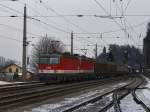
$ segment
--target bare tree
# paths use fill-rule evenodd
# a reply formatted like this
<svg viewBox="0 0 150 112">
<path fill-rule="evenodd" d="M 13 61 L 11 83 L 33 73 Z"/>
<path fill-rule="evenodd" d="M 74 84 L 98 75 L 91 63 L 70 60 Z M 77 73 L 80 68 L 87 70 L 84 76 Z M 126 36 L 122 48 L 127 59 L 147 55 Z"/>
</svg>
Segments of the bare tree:
<svg viewBox="0 0 150 112">
<path fill-rule="evenodd" d="M 54 52 L 58 52 L 61 53 L 65 51 L 64 44 L 60 41 L 53 39 L 49 37 L 44 37 L 40 39 L 34 47 L 32 51 L 31 60 L 30 62 L 32 70 L 35 71 L 37 67 L 37 65 L 39 58 L 40 54 L 50 54 Z"/>
<path fill-rule="evenodd" d="M 0 59 L 0 68 L 4 66 L 5 66 L 5 62 L 6 62 L 5 58 L 1 56 Z"/>
<path fill-rule="evenodd" d="M 1 56 L 0 57 L 0 68 L 1 68 L 8 65 L 13 64 L 17 63 L 16 62 L 16 61 L 11 59 L 7 59 Z"/>
</svg>

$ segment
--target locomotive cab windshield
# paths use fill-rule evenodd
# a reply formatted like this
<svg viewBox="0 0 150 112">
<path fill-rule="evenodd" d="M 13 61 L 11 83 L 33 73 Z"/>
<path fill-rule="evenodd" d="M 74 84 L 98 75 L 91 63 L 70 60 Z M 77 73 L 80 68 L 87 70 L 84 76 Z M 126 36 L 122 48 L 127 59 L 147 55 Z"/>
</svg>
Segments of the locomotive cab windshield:
<svg viewBox="0 0 150 112">
<path fill-rule="evenodd" d="M 60 56 L 58 55 L 52 55 L 48 56 L 40 56 L 39 60 L 39 64 L 59 64 L 60 62 Z"/>
</svg>

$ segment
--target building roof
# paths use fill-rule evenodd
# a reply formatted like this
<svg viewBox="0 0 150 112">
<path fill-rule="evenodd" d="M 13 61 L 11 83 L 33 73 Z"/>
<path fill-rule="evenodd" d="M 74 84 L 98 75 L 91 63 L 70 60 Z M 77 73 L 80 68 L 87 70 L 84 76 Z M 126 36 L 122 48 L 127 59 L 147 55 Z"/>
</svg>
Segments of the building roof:
<svg viewBox="0 0 150 112">
<path fill-rule="evenodd" d="M 21 69 L 22 69 L 22 67 L 14 63 L 15 64 L 10 64 L 5 66 L 1 68 L 0 67 L 0 71 L 5 69 L 10 66 L 14 65 Z M 32 72 L 27 70 L 27 72 L 32 73 L 34 72 Z"/>
</svg>

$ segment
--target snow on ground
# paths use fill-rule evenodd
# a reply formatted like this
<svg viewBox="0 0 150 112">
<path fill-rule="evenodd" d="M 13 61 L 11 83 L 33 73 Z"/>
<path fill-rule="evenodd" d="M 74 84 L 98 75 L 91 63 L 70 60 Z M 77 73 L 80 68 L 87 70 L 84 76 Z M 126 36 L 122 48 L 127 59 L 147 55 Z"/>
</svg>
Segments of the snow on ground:
<svg viewBox="0 0 150 112">
<path fill-rule="evenodd" d="M 0 85 L 11 84 L 13 84 L 11 82 L 1 81 L 0 80 Z"/>
<path fill-rule="evenodd" d="M 125 83 L 127 82 L 122 82 L 124 83 L 120 83 L 118 84 L 113 86 L 113 88 L 117 88 L 119 85 L 119 87 L 127 84 Z"/>
<path fill-rule="evenodd" d="M 99 112 L 99 110 L 100 110 L 106 105 L 111 102 L 109 101 L 112 101 L 112 95 L 114 94 L 110 94 L 104 97 L 100 100 L 96 101 L 98 102 L 91 103 L 82 107 L 77 110 L 73 111 L 74 112 Z"/>
<path fill-rule="evenodd" d="M 148 98 L 149 102 L 150 100 L 150 90 L 143 89 L 145 90 L 142 90 L 143 95 L 147 98 Z M 146 79 L 147 83 L 146 87 L 150 88 L 150 79 L 146 77 L 143 77 Z"/>
<path fill-rule="evenodd" d="M 19 83 L 29 83 L 27 82 L 17 82 L 19 81 L 15 82 L 17 81 L 13 82 L 1 81 L 0 80 L 0 85 L 12 84 Z M 34 82 L 38 82 L 36 81 L 31 81 Z"/>
<path fill-rule="evenodd" d="M 140 89 L 136 91 L 136 93 L 140 100 L 142 100 L 146 105 L 150 107 L 150 96 L 149 98 L 150 94 L 150 90 L 146 89 Z M 150 88 L 150 79 L 146 77 L 142 76 L 144 77 L 146 81 L 146 85 L 144 85 L 142 86 L 146 87 Z"/>
<path fill-rule="evenodd" d="M 135 103 L 131 94 L 129 95 L 122 100 L 121 101 L 121 106 L 122 112 L 145 112 L 145 110 L 139 105 Z M 113 112 L 112 110 L 111 112 Z"/>
<path fill-rule="evenodd" d="M 107 89 L 109 88 L 104 88 L 106 89 L 91 91 L 93 92 L 89 92 L 85 94 L 80 95 L 80 96 L 69 98 L 64 98 L 64 101 L 62 101 L 58 103 L 53 104 L 49 104 L 43 105 L 37 108 L 32 109 L 32 112 L 60 112 L 64 110 L 69 106 L 70 107 L 76 105 L 74 104 L 78 104 L 82 102 L 87 100 L 87 99 L 95 97 L 95 95 L 97 95 Z"/>
<path fill-rule="evenodd" d="M 111 89 L 111 91 L 114 87 L 123 86 L 127 84 L 128 83 L 117 83 L 119 84 L 114 84 L 117 86 L 112 85 L 108 85 L 108 87 L 103 88 L 105 89 L 100 89 L 94 90 L 90 92 L 85 93 L 79 96 L 74 97 L 70 98 L 64 98 L 64 100 L 54 104 L 48 104 L 42 105 L 38 107 L 34 108 L 33 109 L 24 111 L 25 112 L 60 112 L 68 108 L 81 103 L 89 99 L 94 98 L 94 97 L 99 95 L 105 91 L 107 91 Z M 94 105 L 92 104 L 88 104 L 90 105 L 86 105 L 89 106 Z"/>
</svg>

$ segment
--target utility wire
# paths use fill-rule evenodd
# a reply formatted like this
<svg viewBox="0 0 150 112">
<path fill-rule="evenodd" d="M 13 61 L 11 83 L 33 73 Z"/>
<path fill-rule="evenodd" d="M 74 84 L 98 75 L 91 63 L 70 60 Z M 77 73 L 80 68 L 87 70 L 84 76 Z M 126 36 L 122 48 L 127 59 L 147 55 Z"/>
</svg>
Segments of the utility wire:
<svg viewBox="0 0 150 112">
<path fill-rule="evenodd" d="M 102 9 L 103 9 L 103 11 L 107 14 L 109 15 L 107 16 L 110 16 L 113 21 L 121 28 L 123 27 L 112 17 L 113 16 L 109 14 L 109 12 L 107 12 L 107 10 L 96 0 L 94 0 L 98 6 Z M 123 28 L 122 30 L 124 30 Z"/>
<path fill-rule="evenodd" d="M 54 15 L 53 16 L 47 15 L 30 15 L 30 17 L 34 17 L 45 18 L 53 18 L 58 17 L 56 18 L 65 17 L 78 17 L 79 19 L 79 16 L 82 16 L 82 18 L 85 17 L 95 17 L 99 18 L 97 17 L 102 18 L 110 18 L 110 16 L 106 15 L 101 15 L 97 14 L 93 15 L 88 14 L 90 15 L 84 14 L 78 14 L 76 15 L 62 15 L 58 16 Z M 126 14 L 123 16 L 128 17 L 146 17 L 150 16 L 150 14 Z M 114 18 L 124 18 L 120 15 L 111 15 L 113 19 Z M 8 17 L 9 17 L 11 16 L 3 15 L 5 16 L 0 16 L 1 17 L 5 17 L 3 18 Z M 20 16 L 17 15 L 17 17 L 22 17 L 24 17 L 20 15 Z"/>
<path fill-rule="evenodd" d="M 48 5 L 46 3 L 42 2 L 42 3 L 44 6 L 46 8 L 54 13 L 58 16 L 62 18 L 63 18 L 63 20 L 77 28 L 85 32 L 87 32 L 87 31 L 75 24 L 68 19 L 63 16 L 56 11 Z"/>
<path fill-rule="evenodd" d="M 94 0 L 98 5 L 99 7 L 100 5 L 101 9 L 103 9 L 105 13 L 111 16 L 113 21 L 121 28 L 123 27 L 110 15 L 100 3 L 96 0 Z M 125 29 L 121 29 L 125 32 L 126 34 L 126 30 Z M 123 16 L 123 11 L 122 14 Z"/>
<path fill-rule="evenodd" d="M 0 35 L 0 38 L 7 39 L 14 41 L 16 41 L 20 43 L 22 43 L 22 41 L 17 39 L 12 38 L 7 36 Z"/>
<path fill-rule="evenodd" d="M 44 24 L 45 25 L 46 25 L 56 30 L 66 33 L 71 33 L 69 32 L 68 32 L 62 29 L 56 27 L 50 24 L 48 24 L 44 22 L 41 20 L 33 18 L 29 16 L 28 17 L 28 18 L 33 19 Z M 6 6 L 2 4 L 0 4 L 0 6 L 7 8 L 13 11 L 18 13 L 23 14 L 23 13 L 12 8 Z M 17 17 L 17 16 L 16 15 L 16 17 Z"/>
<path fill-rule="evenodd" d="M 117 7 L 121 13 L 122 12 L 122 14 L 124 18 L 124 26 L 125 28 L 124 29 L 125 29 L 125 32 L 126 32 L 127 36 L 129 36 L 128 32 L 127 32 L 127 29 L 126 29 L 126 22 L 127 22 L 127 24 L 129 24 L 129 25 L 133 30 L 135 34 L 137 34 L 132 26 L 127 20 L 124 15 L 123 6 L 122 6 L 122 10 L 120 10 L 119 6 L 117 5 Z M 133 39 L 133 37 L 131 37 L 131 35 L 130 36 L 133 42 L 138 46 L 138 43 Z M 120 18 L 122 23 L 122 18 Z M 123 25 L 123 22 L 122 25 Z M 121 4 L 122 5 L 122 4 Z M 128 37 L 129 38 L 129 37 Z"/>
<path fill-rule="evenodd" d="M 100 32 L 87 33 L 77 33 L 77 32 L 74 34 L 91 34 L 91 35 L 104 34 L 113 33 L 118 32 L 123 30 L 121 29 L 115 29 L 117 30 L 112 30 L 99 33 Z M 146 20 L 138 24 L 131 26 L 134 28 L 140 27 L 145 24 L 149 21 L 149 20 L 150 19 Z M 127 29 L 133 29 L 131 27 L 127 27 Z"/>
<path fill-rule="evenodd" d="M 33 11 L 39 15 L 41 16 L 29 16 L 32 17 L 44 17 L 45 20 L 48 21 L 50 21 L 46 18 L 45 17 L 44 15 L 40 15 L 42 14 L 39 12 L 30 5 L 26 3 L 27 6 L 33 10 L 31 11 Z M 51 20 L 50 19 L 51 23 L 55 24 L 55 26 L 60 27 L 63 29 L 65 28 L 55 22 Z M 20 4 L 25 4 L 23 2 L 19 1 Z M 71 29 L 70 32 L 72 31 Z"/>
<path fill-rule="evenodd" d="M 128 7 L 131 2 L 131 0 L 129 0 L 126 7 L 125 6 L 124 13 L 126 12 Z"/>
<path fill-rule="evenodd" d="M 0 23 L 0 26 L 6 27 L 12 30 L 18 31 L 22 33 L 22 30 L 18 28 L 8 25 Z M 28 34 L 36 36 L 42 36 L 40 35 L 29 32 L 27 32 Z"/>
<path fill-rule="evenodd" d="M 46 8 L 53 12 L 58 16 L 60 17 L 65 21 L 75 27 L 83 31 L 84 32 L 89 32 L 85 30 L 72 22 L 71 21 L 60 14 L 52 8 L 43 2 L 42 3 L 44 6 Z M 85 39 L 86 41 L 91 42 L 91 41 Z M 92 41 L 92 43 L 93 43 L 93 42 Z"/>
<path fill-rule="evenodd" d="M 17 10 L 7 6 L 2 4 L 0 4 L 0 6 L 8 9 L 15 12 L 20 13 L 18 14 L 23 14 L 23 13 Z"/>
</svg>

